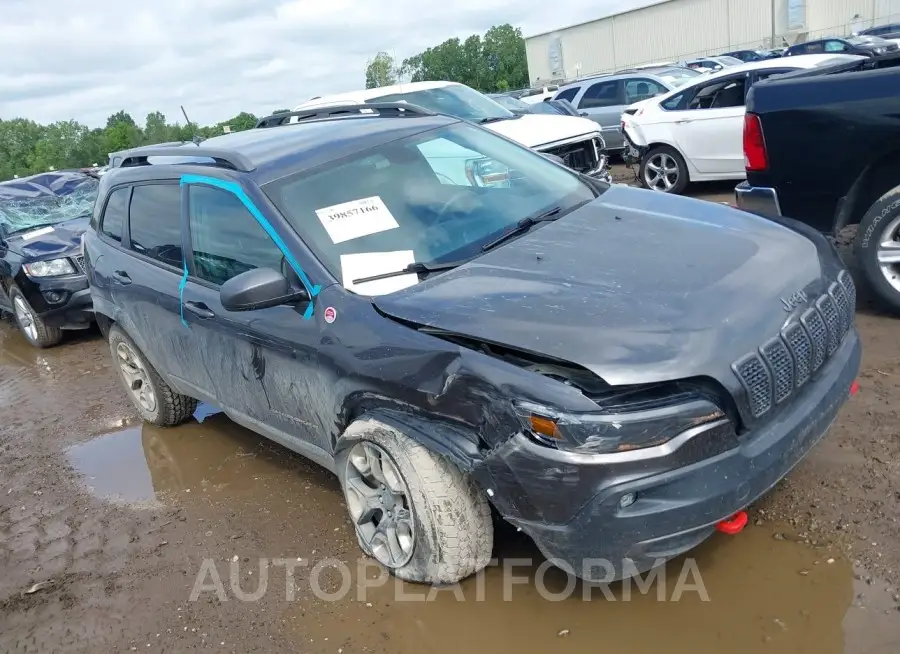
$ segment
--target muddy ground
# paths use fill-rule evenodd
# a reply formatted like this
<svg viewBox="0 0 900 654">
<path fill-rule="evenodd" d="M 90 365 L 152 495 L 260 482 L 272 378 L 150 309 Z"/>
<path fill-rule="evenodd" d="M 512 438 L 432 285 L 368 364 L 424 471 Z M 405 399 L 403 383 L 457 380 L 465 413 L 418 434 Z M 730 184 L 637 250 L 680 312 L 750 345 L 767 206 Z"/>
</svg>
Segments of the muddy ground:
<svg viewBox="0 0 900 654">
<path fill-rule="evenodd" d="M 512 529 L 497 533 L 494 566 L 455 590 L 434 591 L 386 580 L 374 565 L 361 561 L 335 479 L 306 461 L 215 414 L 169 431 L 140 425 L 113 372 L 107 347 L 97 331 L 71 334 L 62 346 L 48 351 L 32 350 L 8 324 L 0 327 L 0 652 L 179 652 L 206 649 L 224 652 L 517 652 L 543 651 L 656 653 L 749 652 L 888 654 L 900 651 L 900 424 L 895 406 L 900 394 L 900 343 L 897 318 L 882 314 L 862 289 L 857 320 L 865 350 L 860 392 L 847 403 L 828 437 L 752 512 L 750 526 L 737 537 L 717 535 L 686 559 L 673 561 L 649 588 L 617 583 L 606 590 L 568 584 L 559 571 L 547 570 L 534 546 Z M 696 187 L 691 193 L 713 201 L 730 201 L 730 184 Z"/>
</svg>

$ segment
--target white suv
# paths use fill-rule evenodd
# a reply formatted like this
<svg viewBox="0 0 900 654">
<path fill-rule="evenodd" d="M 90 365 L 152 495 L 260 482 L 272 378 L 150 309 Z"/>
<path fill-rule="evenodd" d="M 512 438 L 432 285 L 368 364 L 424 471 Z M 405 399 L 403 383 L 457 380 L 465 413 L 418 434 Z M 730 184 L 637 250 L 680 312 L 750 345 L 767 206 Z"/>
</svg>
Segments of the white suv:
<svg viewBox="0 0 900 654">
<path fill-rule="evenodd" d="M 516 115 L 483 94 L 465 85 L 444 81 L 434 81 L 395 85 L 315 98 L 294 108 L 298 111 L 323 106 L 388 102 L 406 102 L 434 112 L 452 116 L 479 124 L 499 134 L 539 152 L 557 156 L 570 168 L 593 177 L 607 178 L 605 144 L 596 123 L 586 118 L 537 114 Z"/>
</svg>

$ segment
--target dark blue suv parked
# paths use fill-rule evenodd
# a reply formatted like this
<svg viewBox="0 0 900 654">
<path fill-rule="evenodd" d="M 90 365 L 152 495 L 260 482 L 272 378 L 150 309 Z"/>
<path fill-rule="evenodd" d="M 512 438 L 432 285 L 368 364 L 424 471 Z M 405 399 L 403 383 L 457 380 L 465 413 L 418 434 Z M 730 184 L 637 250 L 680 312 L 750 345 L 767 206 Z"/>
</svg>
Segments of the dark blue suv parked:
<svg viewBox="0 0 900 654">
<path fill-rule="evenodd" d="M 855 291 L 831 244 L 800 224 L 779 224 L 723 206 L 596 182 L 473 124 L 401 104 L 310 110 L 264 120 L 256 129 L 203 142 L 120 153 L 103 179 L 85 252 L 95 309 L 126 387 L 145 421 L 171 426 L 188 419 L 198 398 L 219 405 L 231 418 L 336 472 L 362 548 L 403 579 L 437 583 L 455 582 L 488 564 L 493 543 L 492 510 L 530 535 L 549 560 L 587 579 L 606 580 L 643 571 L 700 543 L 717 528 L 736 532 L 744 508 L 772 487 L 822 437 L 851 391 L 860 364 L 860 344 L 853 324 Z"/>
<path fill-rule="evenodd" d="M 7 312 L 13 316 L 17 325 L 30 344 L 42 348 L 54 346 L 62 340 L 64 330 L 87 329 L 93 322 L 91 297 L 83 267 L 81 240 L 94 206 L 99 184 L 97 176 L 82 170 L 50 172 L 0 183 L 0 313 Z"/>
</svg>

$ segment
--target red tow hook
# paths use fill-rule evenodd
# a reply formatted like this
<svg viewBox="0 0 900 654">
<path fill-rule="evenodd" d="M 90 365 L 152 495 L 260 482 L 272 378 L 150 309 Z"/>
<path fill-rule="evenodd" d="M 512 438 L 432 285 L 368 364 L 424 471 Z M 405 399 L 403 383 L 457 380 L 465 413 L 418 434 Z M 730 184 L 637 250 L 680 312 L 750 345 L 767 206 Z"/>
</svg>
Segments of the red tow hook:
<svg viewBox="0 0 900 654">
<path fill-rule="evenodd" d="M 849 395 L 852 396 L 856 395 L 859 391 L 860 390 L 860 386 L 858 380 L 854 380 L 851 384 L 849 390 Z"/>
<path fill-rule="evenodd" d="M 730 535 L 735 535 L 742 531 L 748 522 L 748 515 L 746 511 L 740 511 L 729 518 L 718 522 L 715 527 L 720 532 Z"/>
</svg>

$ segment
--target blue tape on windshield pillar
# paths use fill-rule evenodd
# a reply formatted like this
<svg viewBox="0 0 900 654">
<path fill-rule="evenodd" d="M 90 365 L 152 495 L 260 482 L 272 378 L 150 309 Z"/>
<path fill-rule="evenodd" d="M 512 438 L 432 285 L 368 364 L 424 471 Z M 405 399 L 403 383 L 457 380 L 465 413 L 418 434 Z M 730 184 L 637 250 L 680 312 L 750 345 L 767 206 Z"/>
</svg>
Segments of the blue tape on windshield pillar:
<svg viewBox="0 0 900 654">
<path fill-rule="evenodd" d="M 181 176 L 180 184 L 201 184 L 216 187 L 231 193 L 239 199 L 275 243 L 300 279 L 310 296 L 310 303 L 303 316 L 307 320 L 312 317 L 314 310 L 314 299 L 321 290 L 321 285 L 313 285 L 282 239 L 252 201 L 240 185 L 235 182 L 226 181 L 215 178 L 198 175 L 185 174 Z"/>
</svg>

